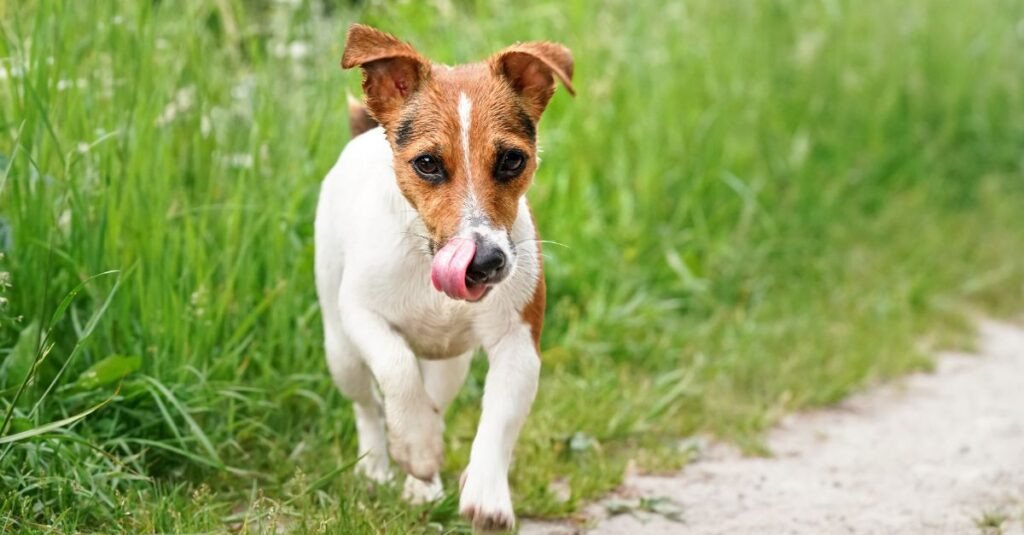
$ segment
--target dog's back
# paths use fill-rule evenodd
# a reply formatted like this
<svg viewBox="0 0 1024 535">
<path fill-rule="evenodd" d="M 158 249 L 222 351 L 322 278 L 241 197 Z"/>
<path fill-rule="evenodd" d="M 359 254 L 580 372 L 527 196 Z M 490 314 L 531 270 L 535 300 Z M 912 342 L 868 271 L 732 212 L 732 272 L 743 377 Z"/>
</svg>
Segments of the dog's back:
<svg viewBox="0 0 1024 535">
<path fill-rule="evenodd" d="M 380 125 L 370 114 L 365 105 L 360 101 L 351 95 L 348 95 L 348 110 L 350 130 L 352 139 Z"/>
</svg>

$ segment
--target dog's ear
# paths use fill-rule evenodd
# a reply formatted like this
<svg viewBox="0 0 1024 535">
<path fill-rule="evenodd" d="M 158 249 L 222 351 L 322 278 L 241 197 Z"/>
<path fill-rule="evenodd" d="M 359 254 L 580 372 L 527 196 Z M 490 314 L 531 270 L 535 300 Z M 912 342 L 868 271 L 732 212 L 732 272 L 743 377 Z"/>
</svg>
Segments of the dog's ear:
<svg viewBox="0 0 1024 535">
<path fill-rule="evenodd" d="M 361 24 L 353 24 L 349 28 L 341 64 L 342 68 L 347 69 L 358 66 L 363 70 L 362 86 L 365 94 L 367 107 L 374 118 L 386 128 L 390 127 L 397 119 L 402 106 L 408 97 L 414 93 L 429 75 L 431 65 L 412 46 L 389 34 Z"/>
<path fill-rule="evenodd" d="M 527 107 L 527 112 L 535 122 L 539 119 L 554 92 L 556 78 L 562 83 L 571 95 L 575 95 L 571 81 L 573 73 L 573 58 L 570 50 L 561 44 L 550 42 L 528 42 L 514 45 L 498 52 L 490 60 L 491 69 L 497 75 L 505 78 L 522 98 Z"/>
</svg>

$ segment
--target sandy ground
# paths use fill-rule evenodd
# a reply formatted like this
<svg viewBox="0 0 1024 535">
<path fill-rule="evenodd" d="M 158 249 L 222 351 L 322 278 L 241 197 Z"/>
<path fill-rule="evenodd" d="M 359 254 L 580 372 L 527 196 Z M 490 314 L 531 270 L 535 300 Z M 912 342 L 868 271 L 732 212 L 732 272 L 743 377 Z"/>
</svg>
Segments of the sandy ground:
<svg viewBox="0 0 1024 535">
<path fill-rule="evenodd" d="M 834 408 L 792 415 L 767 436 L 774 458 L 746 458 L 725 446 L 712 446 L 679 474 L 669 477 L 629 476 L 619 493 L 587 509 L 588 524 L 524 522 L 520 533 L 530 535 L 585 533 L 609 535 L 660 534 L 980 534 L 1024 535 L 1024 329 L 1001 323 L 986 322 L 980 325 L 979 355 L 941 354 L 934 374 L 918 374 L 856 396 Z M 636 504 L 618 515 L 608 513 L 629 503 Z M 999 529 L 978 526 L 985 516 Z"/>
</svg>

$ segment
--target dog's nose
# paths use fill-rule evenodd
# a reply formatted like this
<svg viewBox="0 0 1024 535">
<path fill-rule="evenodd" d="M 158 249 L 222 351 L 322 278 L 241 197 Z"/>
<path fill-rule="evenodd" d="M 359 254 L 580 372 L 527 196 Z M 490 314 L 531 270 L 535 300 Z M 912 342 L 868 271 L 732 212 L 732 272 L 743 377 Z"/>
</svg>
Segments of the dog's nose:
<svg viewBox="0 0 1024 535">
<path fill-rule="evenodd" d="M 484 242 L 478 244 L 476 253 L 467 270 L 466 277 L 468 283 L 476 285 L 494 281 L 498 273 L 506 265 L 506 257 L 502 250 L 497 246 L 491 243 Z"/>
</svg>

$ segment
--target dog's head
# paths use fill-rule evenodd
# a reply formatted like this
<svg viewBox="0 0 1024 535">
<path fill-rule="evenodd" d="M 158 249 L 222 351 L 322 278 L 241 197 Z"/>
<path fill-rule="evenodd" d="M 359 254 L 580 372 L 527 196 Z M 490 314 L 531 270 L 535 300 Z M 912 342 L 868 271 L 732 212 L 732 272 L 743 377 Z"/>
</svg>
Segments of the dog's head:
<svg viewBox="0 0 1024 535">
<path fill-rule="evenodd" d="M 489 288 L 505 279 L 516 264 L 516 248 L 510 237 L 522 197 L 531 183 L 537 164 L 536 126 L 555 89 L 557 79 L 572 93 L 573 60 L 570 51 L 560 44 L 545 42 L 522 43 L 504 49 L 483 62 L 452 67 L 431 64 L 410 45 L 376 29 L 357 24 L 350 27 L 341 67 L 361 67 L 367 109 L 384 128 L 394 153 L 395 172 L 400 190 L 418 213 L 427 229 L 430 252 L 434 255 L 432 277 L 435 287 L 456 299 L 479 300 Z"/>
</svg>

